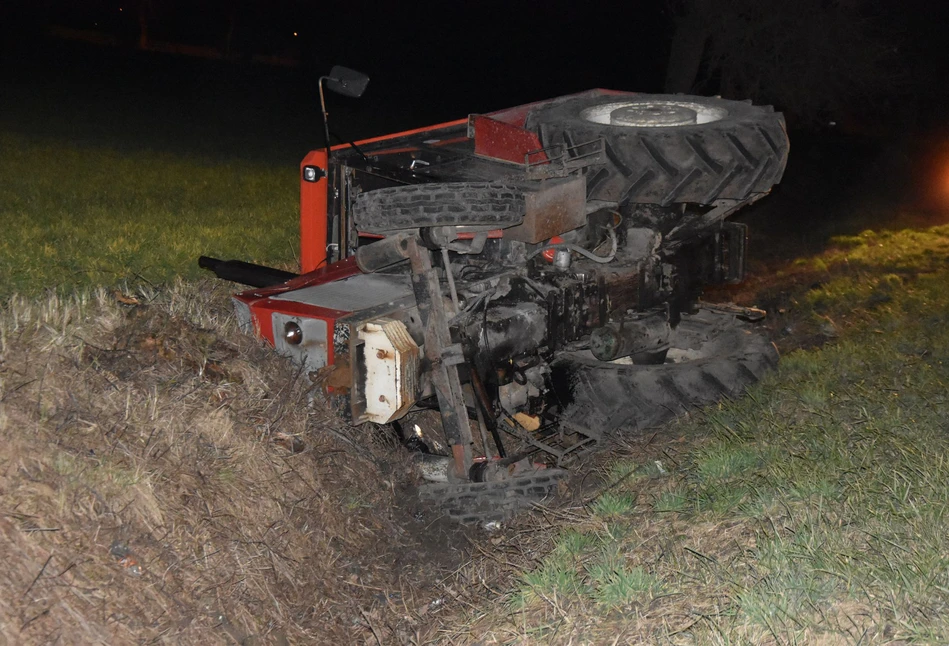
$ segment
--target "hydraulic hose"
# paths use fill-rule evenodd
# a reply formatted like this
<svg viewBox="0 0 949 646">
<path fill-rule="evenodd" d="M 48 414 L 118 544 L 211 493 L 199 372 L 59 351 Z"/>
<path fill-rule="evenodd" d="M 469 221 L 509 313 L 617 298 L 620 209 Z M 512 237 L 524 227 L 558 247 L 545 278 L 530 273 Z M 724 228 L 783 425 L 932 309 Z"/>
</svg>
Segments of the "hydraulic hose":
<svg viewBox="0 0 949 646">
<path fill-rule="evenodd" d="M 611 262 L 615 257 L 617 251 L 618 243 L 617 237 L 613 228 L 606 228 L 611 242 L 611 251 L 605 256 L 599 256 L 586 249 L 570 243 L 558 243 L 546 245 L 536 250 L 529 255 L 528 259 L 532 258 L 549 249 L 566 249 L 577 253 L 597 263 L 604 264 Z"/>
</svg>

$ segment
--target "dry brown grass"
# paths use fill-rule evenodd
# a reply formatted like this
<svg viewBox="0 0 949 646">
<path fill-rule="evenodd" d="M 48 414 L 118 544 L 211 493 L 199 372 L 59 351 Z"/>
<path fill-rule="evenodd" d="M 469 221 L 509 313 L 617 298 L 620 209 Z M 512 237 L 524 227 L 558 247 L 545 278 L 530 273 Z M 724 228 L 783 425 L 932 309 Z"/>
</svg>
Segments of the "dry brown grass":
<svg viewBox="0 0 949 646">
<path fill-rule="evenodd" d="M 240 334 L 231 319 L 226 286 L 207 282 L 133 294 L 99 291 L 67 298 L 10 299 L 0 316 L 0 557 L 0 632 L 10 644 L 229 643 L 409 643 L 426 631 L 432 601 L 442 597 L 439 576 L 464 558 L 464 538 L 431 522 L 413 519 L 411 484 L 399 454 L 374 429 L 345 427 L 321 403 L 309 379 L 256 341 Z M 426 540 L 439 547 L 436 560 Z"/>
</svg>

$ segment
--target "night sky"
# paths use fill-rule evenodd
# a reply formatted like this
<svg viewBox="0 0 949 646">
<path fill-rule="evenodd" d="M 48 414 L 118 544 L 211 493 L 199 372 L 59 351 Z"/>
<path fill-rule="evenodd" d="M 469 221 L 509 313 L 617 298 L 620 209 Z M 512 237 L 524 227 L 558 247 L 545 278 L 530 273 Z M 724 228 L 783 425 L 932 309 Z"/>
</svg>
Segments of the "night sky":
<svg viewBox="0 0 949 646">
<path fill-rule="evenodd" d="M 674 24 L 668 0 L 613 2 L 498 2 L 385 2 L 362 0 L 343 2 L 239 0 L 1 0 L 0 5 L 0 101 L 43 103 L 68 95 L 79 113 L 107 109 L 122 110 L 131 103 L 175 106 L 179 119 L 214 120 L 214 113 L 230 113 L 217 128 L 245 128 L 252 121 L 263 137 L 297 139 L 318 115 L 315 81 L 337 63 L 367 72 L 373 81 L 360 101 L 333 96 L 330 107 L 337 126 L 349 138 L 422 125 L 596 87 L 653 92 L 661 91 Z M 945 34 L 949 25 L 948 4 L 913 0 L 906 2 L 867 2 L 899 45 L 897 63 L 912 81 L 890 93 L 894 101 L 913 100 L 928 116 L 947 99 Z M 151 38 L 201 47 L 231 46 L 236 62 L 136 52 L 143 1 Z M 50 24 L 110 34 L 116 44 L 107 48 L 48 38 Z M 252 53 L 297 59 L 294 69 L 248 62 Z M 820 16 L 801 16 L 801 20 L 820 20 Z M 726 11 L 729 1 L 717 3 Z"/>
<path fill-rule="evenodd" d="M 107 32 L 131 44 L 138 38 L 140 5 L 144 1 L 151 37 L 196 45 L 222 45 L 229 37 L 233 48 L 245 52 L 294 55 L 313 70 L 340 63 L 365 70 L 386 93 L 397 87 L 434 94 L 449 87 L 469 97 L 512 95 L 539 98 L 551 90 L 569 91 L 619 83 L 655 90 L 661 81 L 669 26 L 663 2 L 588 3 L 578 2 L 431 2 L 384 2 L 364 0 L 341 2 L 238 0 L 85 0 L 79 3 L 62 0 L 3 0 L 6 37 L 26 41 L 51 24 Z"/>
</svg>

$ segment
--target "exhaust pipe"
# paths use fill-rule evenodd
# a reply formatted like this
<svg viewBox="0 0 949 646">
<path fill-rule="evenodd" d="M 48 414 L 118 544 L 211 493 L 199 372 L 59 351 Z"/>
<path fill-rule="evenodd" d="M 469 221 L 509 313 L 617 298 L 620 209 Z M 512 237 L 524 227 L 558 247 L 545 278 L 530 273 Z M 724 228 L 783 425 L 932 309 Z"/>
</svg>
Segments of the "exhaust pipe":
<svg viewBox="0 0 949 646">
<path fill-rule="evenodd" d="M 268 287 L 283 283 L 298 276 L 298 274 L 273 268 L 237 260 L 222 260 L 201 255 L 198 260 L 199 267 L 210 270 L 219 278 L 252 287 Z"/>
</svg>

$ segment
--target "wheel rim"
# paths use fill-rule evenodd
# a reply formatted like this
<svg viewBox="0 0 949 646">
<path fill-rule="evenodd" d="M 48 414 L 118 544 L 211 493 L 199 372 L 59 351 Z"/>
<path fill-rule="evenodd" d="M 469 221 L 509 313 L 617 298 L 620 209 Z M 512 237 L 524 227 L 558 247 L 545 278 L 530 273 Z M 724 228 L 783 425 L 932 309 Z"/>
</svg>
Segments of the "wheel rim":
<svg viewBox="0 0 949 646">
<path fill-rule="evenodd" d="M 580 114 L 581 118 L 592 123 L 622 127 L 677 127 L 691 125 L 699 125 L 719 121 L 727 115 L 727 109 L 683 101 L 670 101 L 640 100 L 634 101 L 613 102 L 586 108 Z"/>
</svg>

